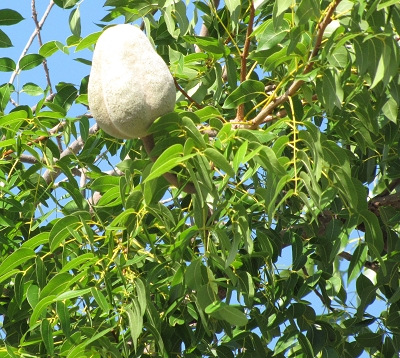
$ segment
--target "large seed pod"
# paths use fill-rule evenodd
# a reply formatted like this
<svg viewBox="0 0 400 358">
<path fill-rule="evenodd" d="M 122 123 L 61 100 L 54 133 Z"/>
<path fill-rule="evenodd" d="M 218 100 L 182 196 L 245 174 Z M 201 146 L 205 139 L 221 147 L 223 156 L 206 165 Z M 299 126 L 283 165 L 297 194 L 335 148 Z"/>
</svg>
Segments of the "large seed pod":
<svg viewBox="0 0 400 358">
<path fill-rule="evenodd" d="M 98 40 L 94 52 L 88 90 L 88 95 L 90 110 L 101 128 L 107 133 L 117 138 L 129 139 L 147 136 L 148 127 L 160 116 L 173 111 L 176 93 L 173 79 L 166 64 L 156 52 L 143 32 L 130 24 L 114 26 L 105 30 Z"/>
</svg>

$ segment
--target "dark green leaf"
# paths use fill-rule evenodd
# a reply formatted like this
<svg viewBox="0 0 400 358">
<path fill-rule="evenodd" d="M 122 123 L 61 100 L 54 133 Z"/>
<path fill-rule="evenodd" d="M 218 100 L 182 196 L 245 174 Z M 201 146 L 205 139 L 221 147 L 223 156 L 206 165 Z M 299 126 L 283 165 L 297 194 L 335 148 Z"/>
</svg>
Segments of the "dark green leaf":
<svg viewBox="0 0 400 358">
<path fill-rule="evenodd" d="M 261 94 L 264 94 L 264 84 L 261 82 L 253 80 L 247 80 L 242 83 L 228 96 L 224 104 L 224 108 L 235 108 L 239 105 L 246 102 L 253 100 Z"/>
<path fill-rule="evenodd" d="M 0 26 L 9 25 L 13 25 L 18 23 L 24 19 L 21 14 L 14 10 L 10 9 L 1 9 L 0 12 Z"/>
<path fill-rule="evenodd" d="M 235 177 L 235 172 L 230 164 L 223 155 L 216 150 L 212 148 L 207 148 L 204 152 L 205 156 L 214 163 L 216 167 L 217 167 L 227 174 L 231 177 Z"/>
<path fill-rule="evenodd" d="M 31 258 L 36 256 L 36 255 L 32 249 L 21 247 L 5 258 L 3 262 L 0 265 L 0 279 L 1 279 L 3 275 L 20 265 L 26 262 Z"/>
<path fill-rule="evenodd" d="M 19 60 L 18 66 L 21 71 L 28 70 L 32 69 L 42 64 L 45 59 L 42 55 L 36 54 L 28 54 L 24 56 Z"/>
<path fill-rule="evenodd" d="M 1 58 L 0 59 L 0 71 L 3 72 L 11 72 L 15 70 L 16 69 L 16 65 L 14 61 L 10 58 L 5 57 Z"/>
<path fill-rule="evenodd" d="M 13 46 L 11 41 L 9 37 L 1 30 L 0 31 L 0 48 L 8 48 Z"/>
</svg>

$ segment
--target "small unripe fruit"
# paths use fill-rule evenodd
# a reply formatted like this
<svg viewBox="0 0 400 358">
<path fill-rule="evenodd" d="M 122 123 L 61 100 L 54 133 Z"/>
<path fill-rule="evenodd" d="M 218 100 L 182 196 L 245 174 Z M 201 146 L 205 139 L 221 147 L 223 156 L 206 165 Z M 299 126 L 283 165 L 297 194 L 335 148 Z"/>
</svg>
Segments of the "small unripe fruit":
<svg viewBox="0 0 400 358">
<path fill-rule="evenodd" d="M 159 117 L 173 111 L 176 97 L 174 82 L 166 64 L 156 52 L 146 36 L 140 29 L 128 24 L 114 26 L 105 30 L 98 40 L 94 52 L 88 88 L 88 97 L 90 109 L 99 126 L 107 133 L 117 138 L 126 139 L 145 137 L 151 124 Z"/>
</svg>

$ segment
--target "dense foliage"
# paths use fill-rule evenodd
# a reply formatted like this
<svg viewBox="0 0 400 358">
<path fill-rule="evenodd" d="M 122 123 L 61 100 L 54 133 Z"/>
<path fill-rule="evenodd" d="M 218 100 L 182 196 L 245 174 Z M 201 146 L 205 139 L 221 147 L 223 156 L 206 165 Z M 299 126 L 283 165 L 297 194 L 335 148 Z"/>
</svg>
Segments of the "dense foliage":
<svg viewBox="0 0 400 358">
<path fill-rule="evenodd" d="M 394 0 L 254 0 L 198 1 L 190 3 L 179 0 L 109 0 L 91 5 L 79 0 L 53 0 L 39 20 L 32 0 L 32 23 L 13 8 L 0 10 L 0 71 L 10 72 L 11 80 L 0 87 L 1 158 L 0 163 L 0 278 L 3 354 L 13 357 L 43 356 L 60 357 L 357 357 L 363 353 L 375 357 L 394 357 L 400 350 L 399 222 L 400 214 L 399 116 L 400 94 L 399 60 L 400 5 Z M 140 26 L 168 65 L 177 85 L 176 111 L 160 118 L 151 126 L 155 147 L 144 147 L 141 139 L 121 141 L 100 131 L 90 113 L 87 94 L 91 54 L 103 26 L 126 22 Z M 52 84 L 51 60 L 58 51 L 77 59 L 76 66 L 86 66 L 86 74 L 79 85 L 71 79 L 74 67 L 57 74 L 64 80 Z M 42 43 L 41 33 L 56 37 L 56 32 L 45 25 L 55 9 L 69 13 L 69 21 L 58 25 L 70 27 L 71 35 L 63 41 L 56 39 Z M 7 57 L 7 50 L 19 35 L 12 31 L 21 20 L 34 31 L 19 59 Z M 109 15 L 97 20 L 98 32 L 84 33 L 84 6 L 105 6 Z M 43 66 L 42 78 L 18 81 L 39 69 Z M 28 54 L 32 41 L 38 40 L 41 48 Z"/>
</svg>

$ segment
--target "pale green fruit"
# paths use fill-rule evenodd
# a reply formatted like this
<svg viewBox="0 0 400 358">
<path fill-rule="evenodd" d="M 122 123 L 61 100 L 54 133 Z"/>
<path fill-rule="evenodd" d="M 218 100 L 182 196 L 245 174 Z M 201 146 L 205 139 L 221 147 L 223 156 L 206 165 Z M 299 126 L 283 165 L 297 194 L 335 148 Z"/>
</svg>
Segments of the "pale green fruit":
<svg viewBox="0 0 400 358">
<path fill-rule="evenodd" d="M 105 30 L 98 40 L 94 52 L 88 90 L 88 96 L 90 109 L 99 126 L 107 133 L 117 138 L 129 139 L 147 136 L 150 125 L 159 117 L 173 111 L 176 97 L 174 82 L 168 68 L 163 60 L 156 52 L 146 36 L 140 29 L 128 24 L 114 26 Z"/>
</svg>

